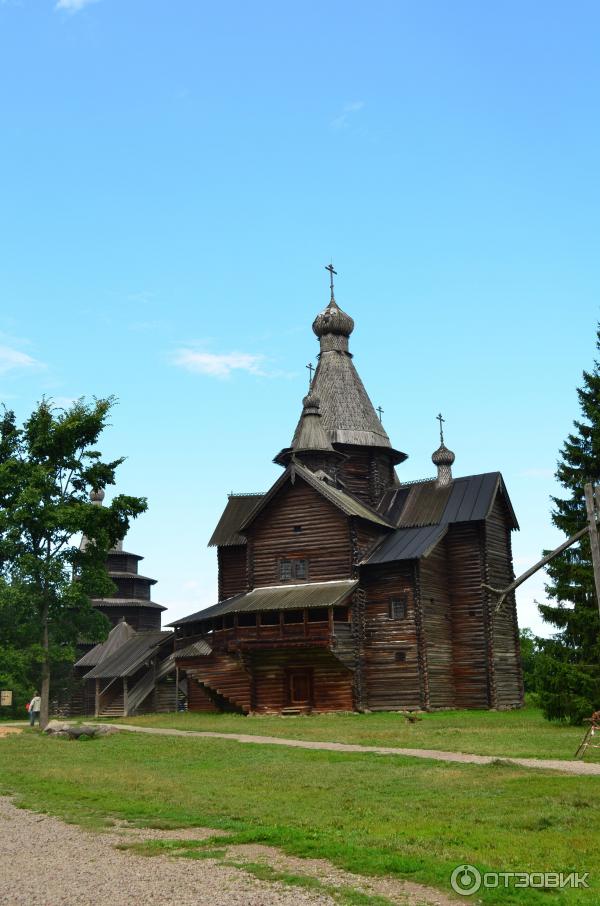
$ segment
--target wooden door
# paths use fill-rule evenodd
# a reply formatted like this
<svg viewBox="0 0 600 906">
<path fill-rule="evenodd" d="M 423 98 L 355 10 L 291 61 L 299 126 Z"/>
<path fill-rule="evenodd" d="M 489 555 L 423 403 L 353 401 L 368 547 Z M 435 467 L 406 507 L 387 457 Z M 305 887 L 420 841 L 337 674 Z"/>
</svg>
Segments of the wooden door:
<svg viewBox="0 0 600 906">
<path fill-rule="evenodd" d="M 293 669 L 288 672 L 288 696 L 290 705 L 299 706 L 309 706 L 312 702 L 312 670 L 306 668 L 301 669 Z"/>
</svg>

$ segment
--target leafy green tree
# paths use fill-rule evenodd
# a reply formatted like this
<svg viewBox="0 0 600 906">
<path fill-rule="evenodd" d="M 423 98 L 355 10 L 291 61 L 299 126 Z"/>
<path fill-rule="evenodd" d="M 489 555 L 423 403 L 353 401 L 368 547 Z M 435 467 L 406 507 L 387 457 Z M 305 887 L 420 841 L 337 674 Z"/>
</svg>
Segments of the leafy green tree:
<svg viewBox="0 0 600 906">
<path fill-rule="evenodd" d="M 533 632 L 527 628 L 520 629 L 520 642 L 521 660 L 525 693 L 534 692 L 536 687 L 535 670 L 535 664 L 539 651 L 537 641 Z"/>
<path fill-rule="evenodd" d="M 547 719 L 561 719 L 577 724 L 600 707 L 600 621 L 596 597 L 589 539 L 586 535 L 577 543 L 552 560 L 547 567 L 549 582 L 546 587 L 547 595 L 556 603 L 538 605 L 543 618 L 558 630 L 551 640 L 538 639 L 540 653 L 536 665 L 536 681 L 542 707 Z M 600 484 L 600 364 L 596 360 L 593 371 L 583 373 L 583 386 L 577 390 L 582 416 L 574 424 L 575 429 L 568 437 L 561 451 L 556 476 L 566 492 L 566 497 L 553 497 L 552 519 L 555 525 L 569 537 L 585 526 L 587 518 L 584 491 L 585 482 Z M 600 330 L 598 330 L 596 347 L 600 351 Z"/>
<path fill-rule="evenodd" d="M 44 727 L 48 720 L 51 666 L 73 659 L 77 639 L 106 637 L 108 621 L 91 606 L 90 598 L 110 594 L 115 589 L 104 568 L 107 551 L 126 534 L 130 520 L 146 509 L 146 499 L 122 495 L 115 497 L 109 506 L 99 507 L 89 501 L 89 491 L 115 484 L 115 471 L 124 459 L 104 462 L 95 447 L 115 400 L 110 397 L 87 404 L 81 399 L 66 410 L 57 409 L 44 399 L 21 428 L 17 427 L 14 413 L 6 409 L 0 422 L 0 619 L 16 618 L 5 651 L 6 667 L 14 673 L 17 683 L 22 685 L 33 664 L 38 664 L 42 702 L 41 723 Z M 78 544 L 80 534 L 88 541 Z"/>
</svg>

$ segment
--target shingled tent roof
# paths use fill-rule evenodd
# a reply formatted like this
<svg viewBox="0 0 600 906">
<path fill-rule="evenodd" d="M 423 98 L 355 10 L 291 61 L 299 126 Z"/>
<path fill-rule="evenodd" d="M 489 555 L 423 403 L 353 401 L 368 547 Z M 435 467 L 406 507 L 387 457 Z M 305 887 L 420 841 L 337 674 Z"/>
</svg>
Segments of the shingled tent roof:
<svg viewBox="0 0 600 906">
<path fill-rule="evenodd" d="M 372 564 L 425 557 L 445 534 L 449 524 L 484 520 L 489 516 L 498 492 L 502 495 L 510 516 L 511 528 L 519 528 L 501 473 L 493 472 L 457 478 L 448 485 L 439 487 L 434 478 L 401 487 L 385 492 L 378 507 L 379 511 L 398 526 L 398 530 L 380 543 L 363 564 Z"/>
<path fill-rule="evenodd" d="M 247 544 L 245 537 L 239 534 L 239 529 L 265 494 L 230 494 L 225 508 L 207 546 L 230 546 Z"/>
<path fill-rule="evenodd" d="M 285 484 L 289 481 L 294 483 L 297 477 L 301 478 L 327 500 L 347 515 L 358 517 L 390 529 L 394 525 L 382 514 L 347 492 L 335 487 L 328 481 L 321 478 L 297 461 L 293 460 L 285 471 L 258 503 L 239 527 L 240 532 L 246 529 Z"/>
</svg>

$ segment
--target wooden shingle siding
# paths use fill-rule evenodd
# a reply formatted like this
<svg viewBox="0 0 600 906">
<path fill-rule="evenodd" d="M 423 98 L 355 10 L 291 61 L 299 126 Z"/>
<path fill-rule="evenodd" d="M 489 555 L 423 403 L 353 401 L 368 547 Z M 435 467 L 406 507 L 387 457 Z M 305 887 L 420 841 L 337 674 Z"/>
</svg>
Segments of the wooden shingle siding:
<svg viewBox="0 0 600 906">
<path fill-rule="evenodd" d="M 448 557 L 451 565 L 453 655 L 456 708 L 485 708 L 489 706 L 488 653 L 484 607 L 485 599 L 482 590 L 484 576 L 483 523 L 460 523 L 451 525 L 446 538 Z"/>
<path fill-rule="evenodd" d="M 417 645 L 417 631 L 415 615 L 414 575 L 411 563 L 397 563 L 364 570 L 361 586 L 366 599 L 364 625 L 364 675 L 367 705 L 370 710 L 416 709 L 423 706 Z M 407 613 L 406 618 L 399 620 L 390 619 L 390 600 L 406 595 Z M 399 651 L 405 652 L 406 661 L 401 662 L 396 659 Z"/>
<path fill-rule="evenodd" d="M 229 598 L 237 594 L 244 592 L 248 589 L 247 568 L 247 554 L 245 545 L 236 545 L 234 546 L 219 547 L 217 552 L 218 562 L 218 593 L 219 601 Z"/>
<path fill-rule="evenodd" d="M 423 627 L 425 668 L 427 672 L 428 698 L 427 706 L 433 709 L 454 707 L 455 703 L 452 640 L 452 613 L 450 593 L 450 581 L 447 557 L 447 546 L 444 538 L 428 556 L 420 561 L 420 596 Z"/>
<path fill-rule="evenodd" d="M 268 586 L 280 584 L 279 571 L 279 560 L 283 557 L 295 557 L 309 559 L 308 580 L 312 582 L 349 578 L 352 573 L 352 553 L 348 518 L 303 481 L 299 480 L 293 485 L 288 485 L 266 507 L 248 529 L 249 551 L 252 561 L 252 586 Z M 294 532 L 294 526 L 302 526 L 301 532 Z"/>
<path fill-rule="evenodd" d="M 502 708 L 515 707 L 522 705 L 522 681 L 515 597 L 514 593 L 508 597 L 499 613 L 495 613 L 495 603 L 491 602 L 491 627 L 494 679 L 497 707 Z M 496 588 L 504 588 L 513 581 L 511 542 L 507 507 L 499 495 L 485 524 L 486 550 L 486 582 Z"/>
</svg>

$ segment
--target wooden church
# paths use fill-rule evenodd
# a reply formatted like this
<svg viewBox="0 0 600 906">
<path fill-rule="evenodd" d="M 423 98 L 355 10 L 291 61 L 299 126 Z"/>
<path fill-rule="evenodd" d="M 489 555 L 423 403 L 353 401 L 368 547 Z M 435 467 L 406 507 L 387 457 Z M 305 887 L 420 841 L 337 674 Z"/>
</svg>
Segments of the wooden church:
<svg viewBox="0 0 600 906">
<path fill-rule="evenodd" d="M 511 532 L 519 527 L 500 472 L 453 477 L 454 454 L 445 447 L 440 420 L 441 444 L 432 457 L 437 477 L 402 483 L 395 470 L 407 457 L 393 447 L 357 373 L 348 344 L 355 322 L 335 303 L 332 273 L 330 302 L 311 325 L 320 343 L 318 363 L 292 442 L 274 458 L 284 471 L 266 494 L 231 494 L 210 541 L 218 556 L 218 603 L 172 623 L 176 630 L 175 657 L 179 676 L 186 676 L 189 710 L 295 714 L 313 711 L 466 708 L 515 708 L 524 701 L 514 594 L 498 615 L 484 585 L 504 587 L 513 579 Z"/>
</svg>

